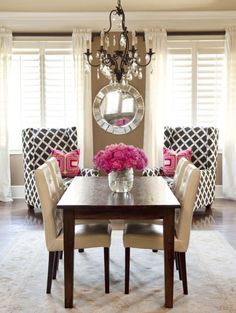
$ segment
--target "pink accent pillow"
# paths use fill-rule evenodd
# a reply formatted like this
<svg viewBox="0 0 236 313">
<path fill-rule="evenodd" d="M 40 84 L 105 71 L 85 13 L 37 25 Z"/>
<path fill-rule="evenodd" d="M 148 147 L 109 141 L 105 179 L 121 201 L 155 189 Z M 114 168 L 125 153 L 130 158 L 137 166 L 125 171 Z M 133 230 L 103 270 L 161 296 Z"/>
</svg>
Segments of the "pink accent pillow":
<svg viewBox="0 0 236 313">
<path fill-rule="evenodd" d="M 166 176 L 174 176 L 176 167 L 180 158 L 184 157 L 188 160 L 191 161 L 191 158 L 192 152 L 191 148 L 186 148 L 188 149 L 177 152 L 164 147 L 163 150 L 164 163 L 163 166 L 163 171 Z"/>
<path fill-rule="evenodd" d="M 61 173 L 63 177 L 71 177 L 78 176 L 80 172 L 79 164 L 80 150 L 81 149 L 77 149 L 72 151 L 68 153 L 65 153 L 59 150 L 53 149 L 52 150 L 51 155 L 57 159 Z"/>
</svg>

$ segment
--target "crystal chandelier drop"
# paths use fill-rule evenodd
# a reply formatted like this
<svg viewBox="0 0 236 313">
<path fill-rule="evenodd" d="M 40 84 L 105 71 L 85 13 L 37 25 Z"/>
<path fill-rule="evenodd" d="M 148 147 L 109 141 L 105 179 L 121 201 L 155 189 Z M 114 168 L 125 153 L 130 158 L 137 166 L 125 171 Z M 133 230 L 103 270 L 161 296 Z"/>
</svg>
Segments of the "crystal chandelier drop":
<svg viewBox="0 0 236 313">
<path fill-rule="evenodd" d="M 125 85 L 135 77 L 142 80 L 142 68 L 146 66 L 151 62 L 152 56 L 154 53 L 151 48 L 146 54 L 145 59 L 145 64 L 141 64 L 141 59 L 137 50 L 135 47 L 136 39 L 135 32 L 132 32 L 132 44 L 130 45 L 127 28 L 125 24 L 125 15 L 121 5 L 121 1 L 118 0 L 116 9 L 112 10 L 109 15 L 109 29 L 101 32 L 100 45 L 101 43 L 100 49 L 96 52 L 96 58 L 100 61 L 96 64 L 92 64 L 93 59 L 92 54 L 89 48 L 85 53 L 87 65 L 94 67 L 97 67 L 97 77 L 99 80 L 101 72 L 112 84 L 120 83 Z M 118 26 L 121 30 L 119 34 L 111 36 L 110 32 L 112 28 L 112 24 L 118 22 Z M 111 54 L 108 50 L 111 44 L 115 50 Z"/>
</svg>

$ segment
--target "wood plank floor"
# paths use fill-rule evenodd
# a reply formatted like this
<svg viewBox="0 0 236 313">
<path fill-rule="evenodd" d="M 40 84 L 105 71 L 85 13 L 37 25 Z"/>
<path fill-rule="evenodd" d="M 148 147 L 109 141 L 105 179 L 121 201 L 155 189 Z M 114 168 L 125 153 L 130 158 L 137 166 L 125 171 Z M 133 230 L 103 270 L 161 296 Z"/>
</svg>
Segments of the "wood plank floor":
<svg viewBox="0 0 236 313">
<path fill-rule="evenodd" d="M 30 229 L 43 228 L 42 221 L 42 216 L 40 212 L 33 213 L 28 211 L 27 207 L 24 200 L 15 200 L 11 203 L 6 203 L 0 202 L 0 255 L 6 251 L 13 242 L 19 232 Z M 215 230 L 219 231 L 230 244 L 236 249 L 236 201 L 233 201 L 221 199 L 217 199 L 214 204 L 211 210 L 207 212 L 203 211 L 199 211 L 195 212 L 193 220 L 193 229 L 206 230 Z M 117 229 L 121 229 L 123 225 L 119 222 L 116 222 L 112 225 Z"/>
</svg>

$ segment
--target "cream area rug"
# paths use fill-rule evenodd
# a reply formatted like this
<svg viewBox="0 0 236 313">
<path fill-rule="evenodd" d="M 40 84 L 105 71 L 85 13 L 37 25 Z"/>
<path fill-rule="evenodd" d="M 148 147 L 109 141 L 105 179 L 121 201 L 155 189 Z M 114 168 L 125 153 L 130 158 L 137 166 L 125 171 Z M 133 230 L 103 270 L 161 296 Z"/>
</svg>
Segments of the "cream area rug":
<svg viewBox="0 0 236 313">
<path fill-rule="evenodd" d="M 19 234 L 10 249 L 1 253 L 0 268 L 0 313 L 57 313 L 62 312 L 95 313 L 116 313 L 120 312 L 141 313 L 177 312 L 182 313 L 236 313 L 236 251 L 223 238 L 217 231 L 192 231 L 190 245 L 187 255 L 187 262 L 189 295 L 182 295 L 182 285 L 175 270 L 174 293 L 174 309 L 164 308 L 163 254 L 160 252 L 156 253 L 146 250 L 131 249 L 131 268 L 130 295 L 124 295 L 124 249 L 122 243 L 122 231 L 113 231 L 110 264 L 110 294 L 104 294 L 103 253 L 103 248 L 88 249 L 83 253 L 75 252 L 74 309 L 64 309 L 63 261 L 61 259 L 57 278 L 52 284 L 52 292 L 50 296 L 45 293 L 46 286 L 48 254 L 45 247 L 43 230 L 31 230 Z"/>
</svg>

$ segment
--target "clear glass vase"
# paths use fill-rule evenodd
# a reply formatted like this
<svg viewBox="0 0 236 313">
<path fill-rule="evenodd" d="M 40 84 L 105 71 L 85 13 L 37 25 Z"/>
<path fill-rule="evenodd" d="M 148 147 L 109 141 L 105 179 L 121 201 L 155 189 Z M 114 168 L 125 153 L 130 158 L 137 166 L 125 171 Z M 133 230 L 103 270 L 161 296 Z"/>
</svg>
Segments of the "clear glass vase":
<svg viewBox="0 0 236 313">
<path fill-rule="evenodd" d="M 128 192 L 132 189 L 133 185 L 133 181 L 134 177 L 133 174 L 133 170 L 131 167 L 130 169 L 126 169 L 121 171 L 116 172 L 112 172 L 108 174 L 108 181 L 110 189 L 114 192 Z"/>
</svg>

